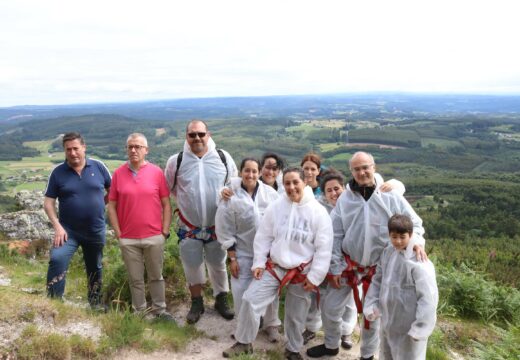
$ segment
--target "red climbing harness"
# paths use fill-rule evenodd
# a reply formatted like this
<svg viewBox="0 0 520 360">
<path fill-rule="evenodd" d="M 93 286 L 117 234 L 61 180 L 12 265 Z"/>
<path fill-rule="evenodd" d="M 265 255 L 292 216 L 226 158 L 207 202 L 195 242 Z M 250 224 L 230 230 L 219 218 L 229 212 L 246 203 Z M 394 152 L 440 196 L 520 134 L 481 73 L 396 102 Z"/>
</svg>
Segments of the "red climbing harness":
<svg viewBox="0 0 520 360">
<path fill-rule="evenodd" d="M 346 269 L 341 273 L 341 277 L 346 279 L 346 283 L 352 288 L 354 300 L 356 305 L 357 311 L 359 314 L 363 314 L 363 301 L 371 283 L 373 277 L 376 271 L 376 266 L 362 266 L 350 258 L 350 256 L 344 253 L 344 257 L 347 264 Z M 363 297 L 360 297 L 358 285 L 362 283 Z M 365 319 L 364 324 L 365 329 L 369 329 L 369 321 Z M 363 276 L 359 279 L 357 274 L 363 274 Z M 329 279 L 333 276 L 329 274 L 327 277 Z"/>
<path fill-rule="evenodd" d="M 307 277 L 306 274 L 302 274 L 302 272 L 306 266 L 310 264 L 312 260 L 308 262 L 300 264 L 299 266 L 288 270 L 281 280 L 274 270 L 275 265 L 269 257 L 266 263 L 266 269 L 280 284 L 278 290 L 278 294 L 280 297 L 283 287 L 290 283 L 295 284 L 303 283 Z M 316 286 L 314 292 L 316 292 L 316 296 L 318 307 L 319 309 L 320 296 L 319 287 Z"/>
</svg>

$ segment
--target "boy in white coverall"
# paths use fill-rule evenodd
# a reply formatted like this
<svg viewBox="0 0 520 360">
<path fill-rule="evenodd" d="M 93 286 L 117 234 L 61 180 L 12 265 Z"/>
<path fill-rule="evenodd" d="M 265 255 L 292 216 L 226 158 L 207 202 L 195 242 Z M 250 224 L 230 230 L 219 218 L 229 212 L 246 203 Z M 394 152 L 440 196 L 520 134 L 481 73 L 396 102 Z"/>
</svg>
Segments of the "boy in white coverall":
<svg viewBox="0 0 520 360">
<path fill-rule="evenodd" d="M 381 316 L 380 349 L 379 360 L 393 359 L 398 360 L 418 360 L 426 358 L 427 339 L 435 327 L 438 296 L 434 265 L 429 261 L 423 262 L 417 261 L 409 244 L 413 231 L 413 224 L 407 215 L 393 215 L 388 222 L 388 228 L 392 245 L 385 248 L 382 254 L 364 304 L 364 315 L 370 322 Z"/>
<path fill-rule="evenodd" d="M 240 165 L 240 178 L 232 178 L 230 187 L 234 194 L 228 200 L 224 199 L 219 202 L 215 220 L 217 238 L 223 249 L 227 251 L 230 262 L 231 282 L 231 288 L 233 297 L 235 314 L 239 313 L 243 294 L 253 280 L 251 268 L 253 264 L 253 241 L 261 219 L 268 205 L 275 201 L 279 196 L 275 189 L 259 180 L 260 172 L 260 163 L 254 158 L 244 158 Z M 278 300 L 269 305 L 263 318 L 263 325 L 271 343 L 279 340 L 278 328 L 281 324 L 278 314 Z"/>
<path fill-rule="evenodd" d="M 287 283 L 288 290 L 285 301 L 285 313 L 284 326 L 287 339 L 285 358 L 292 360 L 303 359 L 299 352 L 303 346 L 303 332 L 307 313 L 310 303 L 310 292 L 315 291 L 326 275 L 330 262 L 332 246 L 332 224 L 326 209 L 315 199 L 311 189 L 305 185 L 302 169 L 291 168 L 284 171 L 283 182 L 286 193 L 270 205 L 266 210 L 254 239 L 254 258 L 252 267 L 254 280 L 244 294 L 238 318 L 235 336 L 237 342 L 230 348 L 223 352 L 223 357 L 229 357 L 243 353 L 252 353 L 252 343 L 256 337 L 261 316 L 278 295 L 280 287 Z M 294 276 L 289 280 L 288 275 Z"/>
</svg>

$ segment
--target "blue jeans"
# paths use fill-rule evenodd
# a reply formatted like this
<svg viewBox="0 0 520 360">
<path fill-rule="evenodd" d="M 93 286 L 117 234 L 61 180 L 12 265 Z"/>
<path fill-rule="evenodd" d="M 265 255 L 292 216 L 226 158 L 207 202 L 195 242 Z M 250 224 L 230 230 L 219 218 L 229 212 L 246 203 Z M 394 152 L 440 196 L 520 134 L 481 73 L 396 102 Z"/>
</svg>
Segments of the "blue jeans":
<svg viewBox="0 0 520 360">
<path fill-rule="evenodd" d="M 66 275 L 70 260 L 80 245 L 82 248 L 88 282 L 88 300 L 91 305 L 99 304 L 101 300 L 102 272 L 102 264 L 103 250 L 105 243 L 105 230 L 92 234 L 86 234 L 73 231 L 65 228 L 68 235 L 68 240 L 61 246 L 57 248 L 52 247 L 50 253 L 49 266 L 47 276 L 47 293 L 49 297 L 62 297 L 64 293 Z"/>
</svg>

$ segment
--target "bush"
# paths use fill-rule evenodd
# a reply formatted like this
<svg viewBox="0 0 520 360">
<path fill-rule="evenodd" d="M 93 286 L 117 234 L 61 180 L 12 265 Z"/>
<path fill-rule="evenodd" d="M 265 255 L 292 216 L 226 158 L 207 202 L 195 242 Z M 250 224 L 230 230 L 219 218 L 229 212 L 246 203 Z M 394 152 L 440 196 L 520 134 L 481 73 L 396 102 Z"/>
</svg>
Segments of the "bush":
<svg viewBox="0 0 520 360">
<path fill-rule="evenodd" d="M 475 319 L 486 321 L 493 321 L 502 323 L 509 322 L 517 325 L 520 321 L 520 291 L 514 288 L 497 285 L 494 281 L 487 280 L 485 276 L 470 269 L 463 264 L 458 270 L 452 267 L 442 266 L 437 264 L 437 279 L 439 291 L 440 291 L 438 313 L 450 316 L 459 316 L 464 318 Z"/>
<path fill-rule="evenodd" d="M 493 328 L 499 335 L 502 340 L 497 343 L 483 344 L 475 342 L 475 347 L 473 359 L 486 360 L 518 360 L 520 357 L 520 327 L 516 326 L 510 326 L 508 330 L 503 329 L 496 327 Z"/>
</svg>

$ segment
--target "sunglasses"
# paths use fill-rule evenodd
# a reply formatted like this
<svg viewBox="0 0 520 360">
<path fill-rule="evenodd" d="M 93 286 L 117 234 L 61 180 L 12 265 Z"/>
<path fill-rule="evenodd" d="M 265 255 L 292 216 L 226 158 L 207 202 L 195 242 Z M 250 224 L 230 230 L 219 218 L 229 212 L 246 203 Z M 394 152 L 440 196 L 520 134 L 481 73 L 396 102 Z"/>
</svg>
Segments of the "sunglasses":
<svg viewBox="0 0 520 360">
<path fill-rule="evenodd" d="M 203 138 L 205 137 L 207 133 L 205 132 L 192 132 L 187 134 L 190 138 L 194 139 L 198 136 L 199 138 Z"/>
</svg>

